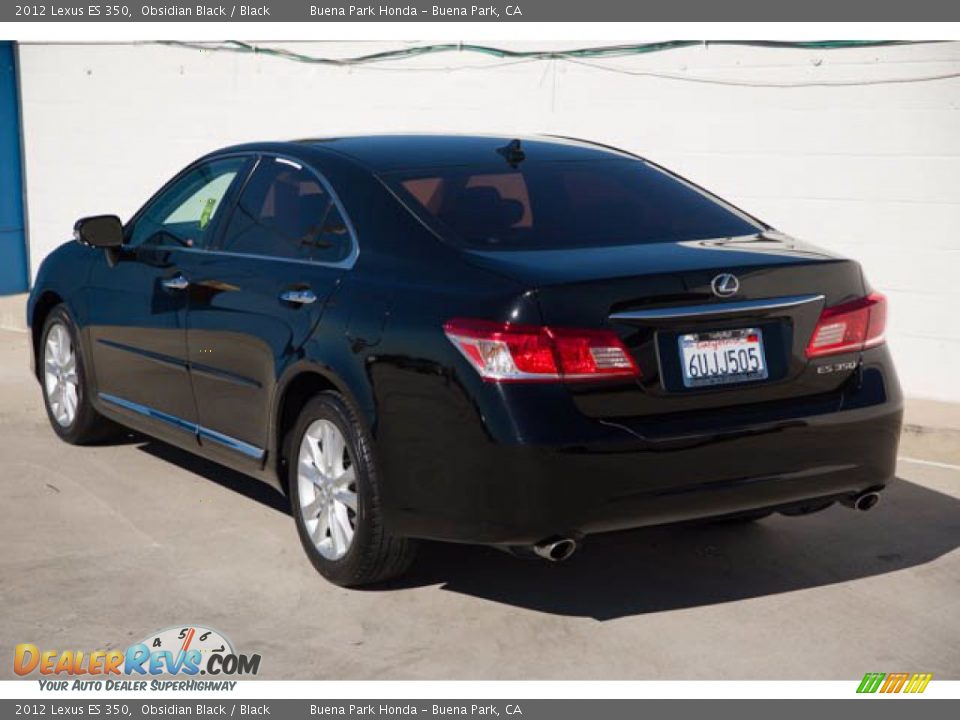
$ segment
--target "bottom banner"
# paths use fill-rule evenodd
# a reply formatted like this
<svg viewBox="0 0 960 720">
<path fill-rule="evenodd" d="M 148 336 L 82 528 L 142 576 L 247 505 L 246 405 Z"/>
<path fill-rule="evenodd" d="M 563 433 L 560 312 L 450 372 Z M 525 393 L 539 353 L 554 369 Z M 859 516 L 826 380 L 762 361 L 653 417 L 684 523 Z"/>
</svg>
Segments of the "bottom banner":
<svg viewBox="0 0 960 720">
<path fill-rule="evenodd" d="M 905 710 L 900 701 L 828 700 L 534 700 L 509 701 L 411 700 L 349 701 L 284 699 L 245 702 L 206 700 L 152 700 L 19 702 L 14 700 L 0 700 L 0 718 L 72 716 L 139 719 L 163 716 L 184 716 L 241 718 L 266 717 L 282 720 L 301 720 L 332 717 L 353 718 L 425 716 L 435 719 L 457 717 L 484 718 L 509 718 L 528 720 L 634 720 L 657 712 L 673 718 L 717 718 L 797 720 L 809 720 L 812 714 L 828 717 L 843 713 L 845 718 L 868 717 L 872 720 L 901 718 Z M 911 720 L 923 720 L 956 717 L 957 702 L 945 700 L 919 700 L 909 709 Z"/>
</svg>

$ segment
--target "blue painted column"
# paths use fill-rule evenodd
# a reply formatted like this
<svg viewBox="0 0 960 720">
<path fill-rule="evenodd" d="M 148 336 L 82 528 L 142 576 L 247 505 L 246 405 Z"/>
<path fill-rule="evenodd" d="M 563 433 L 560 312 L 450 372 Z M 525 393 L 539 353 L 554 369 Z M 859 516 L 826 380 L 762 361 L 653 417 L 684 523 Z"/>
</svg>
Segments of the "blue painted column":
<svg viewBox="0 0 960 720">
<path fill-rule="evenodd" d="M 28 255 L 25 241 L 19 95 L 18 90 L 14 46 L 12 42 L 0 41 L 0 296 L 27 291 L 29 283 Z"/>
</svg>

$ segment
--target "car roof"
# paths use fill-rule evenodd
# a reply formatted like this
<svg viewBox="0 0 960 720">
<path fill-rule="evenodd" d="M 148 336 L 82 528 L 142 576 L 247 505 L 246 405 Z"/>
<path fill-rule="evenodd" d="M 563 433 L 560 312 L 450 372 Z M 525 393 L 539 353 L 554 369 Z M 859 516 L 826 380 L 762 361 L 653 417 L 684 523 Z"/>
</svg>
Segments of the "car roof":
<svg viewBox="0 0 960 720">
<path fill-rule="evenodd" d="M 285 143 L 253 143 L 243 146 L 246 150 L 277 150 L 279 146 L 285 146 L 292 155 L 305 150 L 334 153 L 349 158 L 375 172 L 459 165 L 488 165 L 493 162 L 507 162 L 508 145 L 518 142 L 526 160 L 545 162 L 636 157 L 618 149 L 587 141 L 556 136 L 514 137 L 501 135 L 407 134 L 384 134 L 302 139 Z"/>
</svg>

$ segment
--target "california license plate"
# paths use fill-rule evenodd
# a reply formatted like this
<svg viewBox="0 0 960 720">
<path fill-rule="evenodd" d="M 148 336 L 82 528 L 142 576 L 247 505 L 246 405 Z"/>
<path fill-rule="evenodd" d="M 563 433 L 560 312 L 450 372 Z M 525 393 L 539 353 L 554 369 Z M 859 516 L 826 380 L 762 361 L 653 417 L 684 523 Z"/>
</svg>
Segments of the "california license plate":
<svg viewBox="0 0 960 720">
<path fill-rule="evenodd" d="M 716 385 L 764 379 L 768 376 L 763 346 L 761 330 L 756 327 L 724 331 L 686 334 L 679 336 L 679 346 L 684 385 L 690 387 Z"/>
</svg>

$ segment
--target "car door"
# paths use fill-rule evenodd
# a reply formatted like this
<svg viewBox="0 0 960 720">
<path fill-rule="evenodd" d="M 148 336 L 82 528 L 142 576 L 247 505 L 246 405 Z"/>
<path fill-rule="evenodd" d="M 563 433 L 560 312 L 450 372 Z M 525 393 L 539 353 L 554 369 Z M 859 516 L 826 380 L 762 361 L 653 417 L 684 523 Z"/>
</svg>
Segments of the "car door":
<svg viewBox="0 0 960 720">
<path fill-rule="evenodd" d="M 325 302 L 356 255 L 357 246 L 345 215 L 329 184 L 315 171 L 292 159 L 263 155 L 244 186 L 220 236 L 219 244 L 208 253 L 194 253 L 190 276 L 187 346 L 194 394 L 197 404 L 201 441 L 218 460 L 241 467 L 262 462 L 265 451 L 274 390 L 282 371 L 301 355 L 302 347 L 320 322 Z"/>
<path fill-rule="evenodd" d="M 175 442 L 195 442 L 197 414 L 187 367 L 188 360 L 186 329 L 187 285 L 182 270 L 182 260 L 204 243 L 219 223 L 223 204 L 251 158 L 236 156 L 210 160 L 187 169 L 150 200 L 125 228 L 125 243 L 117 255 L 99 257 L 91 270 L 87 294 L 89 339 L 99 400 L 129 418 L 131 425 Z"/>
</svg>

